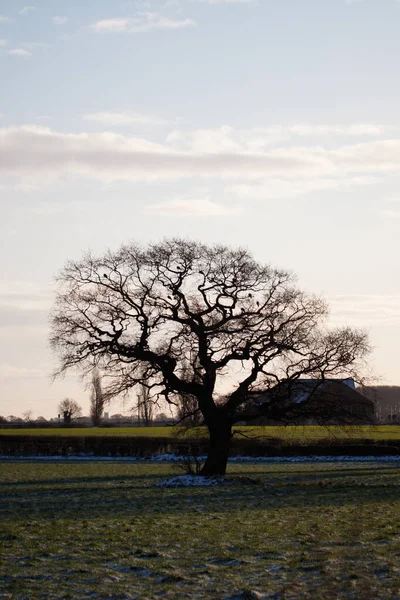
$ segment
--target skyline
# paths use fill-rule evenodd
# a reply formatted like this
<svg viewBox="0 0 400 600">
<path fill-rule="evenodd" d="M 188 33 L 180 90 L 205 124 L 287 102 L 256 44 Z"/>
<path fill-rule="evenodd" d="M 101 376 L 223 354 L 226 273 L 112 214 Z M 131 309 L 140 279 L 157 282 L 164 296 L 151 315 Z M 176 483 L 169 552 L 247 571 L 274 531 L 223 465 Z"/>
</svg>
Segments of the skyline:
<svg viewBox="0 0 400 600">
<path fill-rule="evenodd" d="M 3 343 L 0 352 L 0 414 L 6 416 L 32 410 L 35 416 L 55 416 L 57 403 L 68 395 L 87 407 L 90 395 L 78 379 L 70 377 L 52 384 L 49 376 L 55 364 L 48 347 L 48 315 L 54 295 L 54 277 L 68 259 L 78 258 L 89 248 L 96 254 L 134 239 L 144 243 L 168 236 L 179 236 L 248 247 L 259 261 L 296 272 L 301 289 L 326 297 L 332 309 L 332 323 L 367 328 L 374 349 L 371 364 L 379 383 L 400 384 L 396 354 L 400 325 L 400 285 L 398 260 L 400 223 L 400 125 L 398 117 L 400 83 L 398 78 L 400 3 L 395 1 L 288 0 L 278 4 L 267 0 L 154 0 L 147 2 L 68 2 L 44 0 L 30 5 L 0 0 L 0 68 L 5 90 L 0 100 L 0 173 L 1 231 L 0 322 Z"/>
</svg>

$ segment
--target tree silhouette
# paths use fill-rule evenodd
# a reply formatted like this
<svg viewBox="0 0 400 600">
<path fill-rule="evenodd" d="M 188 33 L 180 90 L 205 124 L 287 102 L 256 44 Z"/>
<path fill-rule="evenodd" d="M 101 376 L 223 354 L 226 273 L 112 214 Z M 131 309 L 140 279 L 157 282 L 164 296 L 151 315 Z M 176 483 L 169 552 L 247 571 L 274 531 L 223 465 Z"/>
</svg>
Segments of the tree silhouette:
<svg viewBox="0 0 400 600">
<path fill-rule="evenodd" d="M 98 369 L 94 369 L 92 373 L 91 387 L 90 408 L 90 414 L 92 422 L 94 426 L 100 426 L 103 414 L 104 408 L 106 404 L 106 396 L 103 391 L 102 386 L 102 382 L 100 373 Z"/>
<path fill-rule="evenodd" d="M 64 422 L 69 424 L 72 420 L 81 416 L 82 414 L 82 410 L 79 404 L 75 400 L 68 398 L 66 398 L 59 403 L 58 408 L 59 413 L 63 415 Z"/>
<path fill-rule="evenodd" d="M 154 406 L 154 402 L 149 389 L 147 385 L 140 384 L 139 387 L 139 392 L 137 396 L 138 420 L 142 421 L 146 427 L 150 426 L 153 420 Z"/>
<path fill-rule="evenodd" d="M 125 394 L 139 384 L 146 384 L 154 399 L 162 394 L 170 404 L 177 405 L 177 395 L 187 394 L 195 398 L 210 436 L 209 452 L 202 470 L 203 475 L 224 474 L 226 467 L 233 424 L 256 414 L 254 400 L 261 390 L 271 389 L 304 376 L 311 378 L 350 377 L 357 373 L 368 350 L 367 336 L 364 332 L 348 328 L 330 329 L 325 326 L 327 307 L 324 301 L 299 290 L 291 273 L 257 263 L 248 251 L 178 239 L 168 240 L 144 247 L 133 243 L 99 257 L 86 254 L 80 262 L 69 261 L 58 277 L 58 291 L 52 315 L 51 346 L 60 358 L 56 376 L 75 368 L 89 374 L 94 367 L 101 368 L 109 396 Z M 293 412 L 293 407 L 279 394 L 272 394 L 270 403 L 263 403 L 261 411 L 266 416 L 270 410 L 275 416 Z"/>
</svg>

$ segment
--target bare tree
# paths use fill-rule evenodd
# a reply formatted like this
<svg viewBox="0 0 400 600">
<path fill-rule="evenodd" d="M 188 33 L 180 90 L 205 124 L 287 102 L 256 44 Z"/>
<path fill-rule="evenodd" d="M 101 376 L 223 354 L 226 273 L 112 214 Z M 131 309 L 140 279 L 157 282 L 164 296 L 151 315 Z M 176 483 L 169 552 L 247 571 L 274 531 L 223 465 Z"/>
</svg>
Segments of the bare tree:
<svg viewBox="0 0 400 600">
<path fill-rule="evenodd" d="M 26 423 L 31 423 L 33 420 L 33 411 L 29 409 L 30 410 L 26 410 L 22 415 L 23 418 Z"/>
<path fill-rule="evenodd" d="M 63 419 L 65 423 L 71 423 L 73 419 L 79 418 L 82 414 L 82 410 L 79 404 L 75 400 L 68 398 L 66 398 L 60 402 L 58 406 L 58 412 L 63 415 Z"/>
<path fill-rule="evenodd" d="M 139 386 L 140 390 L 137 397 L 138 420 L 142 421 L 146 426 L 150 426 L 153 420 L 154 406 L 154 400 L 151 395 L 151 393 L 148 386 L 142 384 Z"/>
<path fill-rule="evenodd" d="M 253 398 L 262 390 L 271 389 L 304 376 L 310 378 L 355 377 L 369 348 L 366 333 L 348 328 L 326 329 L 325 322 L 328 310 L 325 302 L 296 288 L 292 274 L 257 263 L 247 250 L 213 246 L 173 238 L 147 247 L 131 244 L 99 257 L 87 254 L 78 262 L 68 262 L 58 277 L 58 292 L 52 315 L 51 345 L 61 361 L 56 376 L 75 368 L 87 373 L 96 366 L 101 367 L 109 395 L 127 394 L 136 385 L 151 381 L 150 391 L 154 399 L 162 393 L 167 402 L 176 406 L 178 394 L 188 394 L 196 398 L 210 437 L 208 456 L 202 470 L 203 475 L 223 474 L 226 469 L 233 424 L 255 414 Z M 275 418 L 295 413 L 295 407 L 279 394 L 272 394 L 270 402 L 263 403 L 262 411 L 265 416 L 270 409 Z M 188 361 L 191 369 L 186 371 Z"/>
<path fill-rule="evenodd" d="M 92 422 L 94 426 L 100 426 L 103 414 L 104 408 L 106 404 L 106 396 L 102 388 L 102 381 L 101 376 L 99 370 L 95 368 L 92 374 L 91 386 L 90 409 L 90 413 Z"/>
</svg>

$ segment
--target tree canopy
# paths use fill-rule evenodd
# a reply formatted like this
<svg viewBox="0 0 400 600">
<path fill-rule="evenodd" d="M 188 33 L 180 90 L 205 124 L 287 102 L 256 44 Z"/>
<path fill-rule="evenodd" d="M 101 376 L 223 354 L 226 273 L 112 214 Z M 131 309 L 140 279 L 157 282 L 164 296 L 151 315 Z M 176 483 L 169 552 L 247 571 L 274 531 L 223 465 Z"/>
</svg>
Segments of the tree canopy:
<svg viewBox="0 0 400 600">
<path fill-rule="evenodd" d="M 82 410 L 80 405 L 74 400 L 69 398 L 66 398 L 60 402 L 58 406 L 58 411 L 63 417 L 65 423 L 70 423 L 74 419 L 79 418 L 82 414 Z"/>
<path fill-rule="evenodd" d="M 105 391 L 109 397 L 124 393 L 141 384 L 147 386 L 154 398 L 162 395 L 168 403 L 177 404 L 177 395 L 189 395 L 197 400 L 199 409 L 210 432 L 210 451 L 203 473 L 224 472 L 232 425 L 243 419 L 254 395 L 263 390 L 306 376 L 310 378 L 350 377 L 356 374 L 369 349 L 365 332 L 345 327 L 334 329 L 326 327 L 327 305 L 322 299 L 298 290 L 293 274 L 258 263 L 247 250 L 178 239 L 168 239 L 145 247 L 132 243 L 98 257 L 86 253 L 80 261 L 68 261 L 58 278 L 58 291 L 52 315 L 51 345 L 59 357 L 58 375 L 77 368 L 87 373 L 97 366 L 104 375 Z"/>
</svg>

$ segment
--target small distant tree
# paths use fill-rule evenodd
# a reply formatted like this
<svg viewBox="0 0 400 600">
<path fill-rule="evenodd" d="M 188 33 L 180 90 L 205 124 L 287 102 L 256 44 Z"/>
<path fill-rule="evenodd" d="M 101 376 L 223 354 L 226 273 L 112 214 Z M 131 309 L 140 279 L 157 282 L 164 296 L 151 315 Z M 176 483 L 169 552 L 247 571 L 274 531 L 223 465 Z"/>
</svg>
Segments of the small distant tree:
<svg viewBox="0 0 400 600">
<path fill-rule="evenodd" d="M 48 422 L 46 418 L 43 416 L 39 416 L 36 418 L 36 422 L 39 423 L 46 423 Z"/>
<path fill-rule="evenodd" d="M 64 423 L 71 423 L 75 419 L 82 415 L 82 410 L 79 404 L 75 400 L 68 398 L 66 398 L 60 402 L 58 406 L 58 410 L 63 416 Z"/>
<path fill-rule="evenodd" d="M 118 413 L 110 416 L 110 420 L 121 421 L 123 421 L 127 418 L 122 414 Z"/>
<path fill-rule="evenodd" d="M 33 411 L 31 410 L 26 410 L 22 415 L 23 419 L 26 423 L 30 423 L 33 419 Z"/>
<path fill-rule="evenodd" d="M 162 412 L 161 413 L 157 413 L 155 417 L 155 420 L 161 422 L 167 422 L 169 419 L 168 415 L 166 413 Z"/>
<path fill-rule="evenodd" d="M 91 404 L 91 411 L 90 413 L 92 422 L 94 426 L 100 426 L 102 417 L 104 409 L 106 402 L 106 397 L 102 389 L 101 375 L 98 369 L 94 369 L 92 374 L 91 389 L 91 396 L 90 400 Z"/>
<path fill-rule="evenodd" d="M 139 385 L 139 392 L 137 397 L 138 419 L 143 422 L 145 426 L 150 426 L 153 420 L 154 406 L 154 400 L 151 396 L 149 388 L 144 385 Z"/>
</svg>

